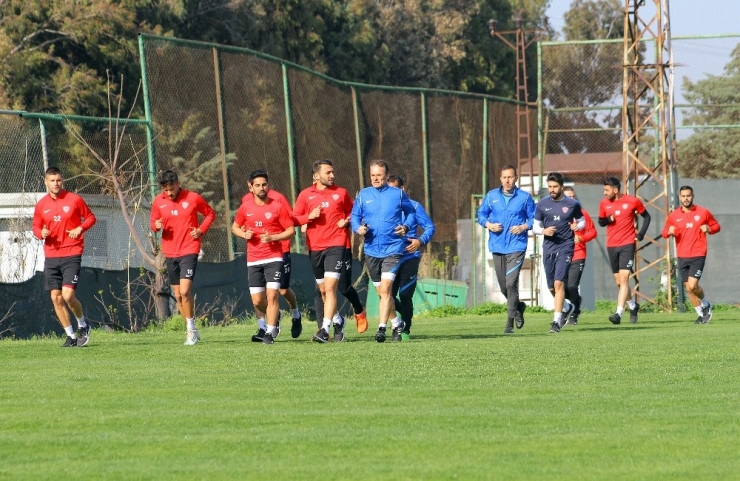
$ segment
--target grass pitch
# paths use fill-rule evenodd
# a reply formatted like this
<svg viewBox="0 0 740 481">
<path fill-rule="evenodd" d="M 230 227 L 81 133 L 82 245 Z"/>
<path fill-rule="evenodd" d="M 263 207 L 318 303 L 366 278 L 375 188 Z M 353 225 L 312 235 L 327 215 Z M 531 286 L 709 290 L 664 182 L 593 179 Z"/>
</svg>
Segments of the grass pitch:
<svg viewBox="0 0 740 481">
<path fill-rule="evenodd" d="M 550 314 L 527 314 L 524 329 L 505 337 L 503 315 L 416 319 L 410 342 L 377 344 L 373 339 L 374 327 L 360 336 L 350 325 L 345 343 L 319 345 L 308 341 L 314 324 L 305 323 L 302 338 L 291 340 L 288 326 L 272 347 L 249 342 L 255 326 L 201 329 L 202 342 L 190 348 L 182 345 L 186 332 L 106 333 L 95 329 L 88 348 L 60 349 L 61 339 L 0 342 L 0 407 L 0 479 L 421 479 L 736 479 L 740 470 L 740 318 L 737 310 L 716 312 L 710 325 L 694 325 L 692 314 L 642 314 L 638 324 L 610 325 L 606 313 L 583 314 L 577 327 L 566 327 L 560 334 L 548 334 Z"/>
</svg>

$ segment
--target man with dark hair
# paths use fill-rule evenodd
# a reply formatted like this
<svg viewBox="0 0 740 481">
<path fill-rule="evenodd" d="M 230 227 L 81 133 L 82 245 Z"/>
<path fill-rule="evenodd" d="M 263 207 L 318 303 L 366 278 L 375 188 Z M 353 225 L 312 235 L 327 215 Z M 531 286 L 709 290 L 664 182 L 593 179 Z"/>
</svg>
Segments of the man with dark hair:
<svg viewBox="0 0 740 481">
<path fill-rule="evenodd" d="M 416 223 L 411 228 L 406 237 L 408 244 L 405 248 L 405 252 L 399 261 L 399 265 L 392 289 L 393 302 L 404 326 L 401 336 L 403 340 L 409 340 L 414 309 L 413 300 L 417 282 L 419 265 L 421 258 L 421 247 L 429 243 L 436 230 L 435 225 L 419 202 L 411 200 L 412 205 L 414 206 Z M 396 175 L 390 175 L 387 182 L 389 186 L 399 188 L 405 192 L 404 179 Z M 422 229 L 421 236 L 417 232 L 417 227 Z"/>
<path fill-rule="evenodd" d="M 403 191 L 388 185 L 388 164 L 381 160 L 374 160 L 369 163 L 371 186 L 363 189 L 359 192 L 352 210 L 351 217 L 352 228 L 354 232 L 364 237 L 365 264 L 379 298 L 379 327 L 375 337 L 376 342 L 385 342 L 387 322 L 390 318 L 392 328 L 392 341 L 401 341 L 404 322 L 397 317 L 392 295 L 392 287 L 398 271 L 400 260 L 406 252 L 407 241 L 405 237 L 416 223 L 414 206 Z"/>
<path fill-rule="evenodd" d="M 298 307 L 297 299 L 295 293 L 290 287 L 290 282 L 292 267 L 291 250 L 291 238 L 281 240 L 283 264 L 282 273 L 280 279 L 280 284 L 279 293 L 287 302 L 291 310 L 291 317 L 292 321 L 291 334 L 292 338 L 298 338 L 302 332 L 302 315 Z M 258 331 L 252 338 L 253 342 L 262 342 L 267 329 L 267 325 L 265 319 L 265 312 L 261 311 L 255 304 L 255 314 L 257 318 L 258 326 Z M 292 218 L 292 209 L 290 203 L 282 193 L 270 188 L 269 183 L 265 187 L 268 197 L 284 206 Z M 255 202 L 255 195 L 250 191 L 242 197 L 242 204 Z M 280 322 L 278 319 L 278 333 L 280 330 Z"/>
<path fill-rule="evenodd" d="M 257 333 L 252 338 L 253 343 L 260 341 L 266 344 L 273 344 L 275 339 L 279 334 L 279 320 L 280 314 L 278 293 L 280 289 L 283 270 L 283 250 L 282 241 L 291 239 L 295 233 L 293 222 L 287 207 L 269 196 L 269 179 L 266 171 L 259 169 L 250 173 L 248 184 L 253 200 L 243 201 L 236 214 L 232 227 L 233 234 L 247 240 L 247 266 L 250 295 L 256 312 L 265 313 L 267 318 L 267 325 L 259 324 Z"/>
<path fill-rule="evenodd" d="M 691 302 L 698 316 L 695 324 L 706 324 L 712 319 L 712 305 L 705 300 L 703 288 L 699 284 L 699 280 L 703 274 L 707 251 L 707 236 L 720 232 L 720 226 L 709 210 L 694 204 L 694 195 L 692 187 L 686 185 L 679 188 L 679 199 L 681 207 L 673 211 L 666 220 L 662 233 L 663 238 L 674 237 L 675 241 L 678 261 L 678 272 L 683 282 Z"/>
<path fill-rule="evenodd" d="M 558 333 L 563 325 L 561 321 L 573 311 L 574 307 L 566 298 L 566 286 L 574 248 L 574 232 L 583 230 L 585 226 L 585 221 L 582 216 L 580 204 L 572 198 L 563 195 L 563 175 L 557 172 L 553 172 L 547 175 L 547 183 L 549 196 L 540 200 L 537 205 L 534 217 L 533 233 L 544 235 L 543 248 L 543 261 L 548 288 L 554 296 L 555 312 L 549 333 Z"/>
<path fill-rule="evenodd" d="M 347 191 L 335 185 L 333 162 L 328 159 L 314 161 L 312 168 L 314 184 L 300 192 L 293 213 L 296 224 L 306 225 L 305 233 L 313 272 L 323 300 L 323 312 L 317 312 L 317 316 L 323 316 L 320 327 L 311 340 L 322 343 L 329 342 L 329 328 L 333 325 L 335 343 L 343 341 L 344 337 L 345 319 L 337 311 L 337 291 L 341 290 L 351 300 L 355 309 L 358 332 L 364 332 L 367 328 L 363 308 L 359 314 L 356 307 L 361 305 L 355 289 L 351 289 L 351 255 L 348 251 L 350 246 L 349 219 L 352 208 L 352 201 Z"/>
<path fill-rule="evenodd" d="M 626 302 L 629 308 L 631 323 L 637 323 L 640 305 L 630 295 L 629 278 L 633 268 L 636 249 L 636 242 L 642 241 L 650 223 L 651 217 L 640 199 L 629 195 L 620 193 L 621 183 L 617 178 L 608 177 L 603 180 L 604 188 L 604 199 L 600 202 L 598 223 L 602 227 L 606 226 L 607 247 L 610 263 L 618 289 L 617 308 L 615 313 L 608 318 L 614 324 L 620 324 Z M 635 228 L 636 214 L 640 214 L 644 219 L 641 229 L 637 233 Z"/>
<path fill-rule="evenodd" d="M 517 170 L 513 165 L 505 165 L 501 171 L 501 187 L 488 192 L 482 202 L 477 215 L 478 224 L 486 228 L 489 232 L 488 246 L 493 258 L 495 272 L 502 294 L 507 298 L 508 315 L 504 334 L 513 334 L 514 323 L 519 330 L 524 326 L 524 313 L 526 306 L 519 298 L 519 275 L 526 251 L 528 238 L 527 232 L 532 228 L 535 206 L 532 196 L 516 186 Z"/>
<path fill-rule="evenodd" d="M 579 316 L 582 299 L 580 295 L 580 283 L 587 256 L 587 250 L 586 243 L 596 238 L 597 232 L 591 217 L 581 205 L 581 212 L 585 221 L 585 225 L 584 229 L 575 233 L 574 238 L 574 251 L 568 274 L 566 290 L 566 298 L 572 302 L 574 307 L 567 319 L 565 319 L 567 324 L 577 325 Z M 576 194 L 573 187 L 564 185 L 563 189 L 564 195 L 577 200 Z"/>
<path fill-rule="evenodd" d="M 161 240 L 161 247 L 166 259 L 168 280 L 173 289 L 178 311 L 185 319 L 187 326 L 187 336 L 184 345 L 194 345 L 201 339 L 195 324 L 194 296 L 192 286 L 201 249 L 201 240 L 216 217 L 216 213 L 211 207 L 199 194 L 182 188 L 177 173 L 172 170 L 164 170 L 158 174 L 158 183 L 162 189 L 162 194 L 153 199 L 150 216 L 150 228 L 155 232 L 162 231 Z M 199 225 L 198 213 L 204 218 Z"/>
<path fill-rule="evenodd" d="M 44 265 L 45 287 L 50 293 L 56 315 L 67 336 L 63 347 L 82 347 L 88 344 L 90 335 L 90 327 L 85 320 L 82 306 L 75 294 L 81 267 L 81 259 L 84 248 L 84 232 L 90 229 L 96 222 L 95 216 L 81 197 L 63 189 L 63 175 L 57 167 L 50 167 L 45 171 L 44 182 L 49 193 L 41 198 L 35 206 L 32 224 L 32 230 L 35 237 L 44 241 Z M 68 309 L 74 314 L 78 324 L 78 331 L 76 335 L 71 322 Z"/>
</svg>

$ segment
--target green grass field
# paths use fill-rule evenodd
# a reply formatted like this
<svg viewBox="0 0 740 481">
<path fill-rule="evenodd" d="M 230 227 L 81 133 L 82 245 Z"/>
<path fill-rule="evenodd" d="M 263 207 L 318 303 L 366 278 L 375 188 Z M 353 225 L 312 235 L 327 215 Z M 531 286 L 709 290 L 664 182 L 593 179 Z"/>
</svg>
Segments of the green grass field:
<svg viewBox="0 0 740 481">
<path fill-rule="evenodd" d="M 88 348 L 60 349 L 61 338 L 0 342 L 1 383 L 0 479 L 560 479 L 738 479 L 740 467 L 740 314 L 736 310 L 717 312 L 709 325 L 694 325 L 692 314 L 643 314 L 638 324 L 609 325 L 606 313 L 584 314 L 578 327 L 567 327 L 559 334 L 548 334 L 550 314 L 528 314 L 524 329 L 503 337 L 504 321 L 500 315 L 416 319 L 411 342 L 379 344 L 373 341 L 374 326 L 361 336 L 351 326 L 345 343 L 319 345 L 308 341 L 314 325 L 305 323 L 302 338 L 293 341 L 287 328 L 272 347 L 248 342 L 255 326 L 246 325 L 201 329 L 202 341 L 192 348 L 181 345 L 186 333 L 161 330 L 134 334 L 95 332 Z"/>
</svg>

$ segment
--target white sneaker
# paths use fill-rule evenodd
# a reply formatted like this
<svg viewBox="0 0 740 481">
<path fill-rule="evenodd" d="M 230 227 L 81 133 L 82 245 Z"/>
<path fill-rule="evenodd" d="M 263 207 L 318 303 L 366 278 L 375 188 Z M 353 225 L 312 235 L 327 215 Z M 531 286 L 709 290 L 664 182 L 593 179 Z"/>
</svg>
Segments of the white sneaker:
<svg viewBox="0 0 740 481">
<path fill-rule="evenodd" d="M 200 339 L 199 333 L 197 329 L 192 329 L 194 330 L 188 330 L 186 341 L 185 340 L 184 345 L 195 345 Z"/>
</svg>

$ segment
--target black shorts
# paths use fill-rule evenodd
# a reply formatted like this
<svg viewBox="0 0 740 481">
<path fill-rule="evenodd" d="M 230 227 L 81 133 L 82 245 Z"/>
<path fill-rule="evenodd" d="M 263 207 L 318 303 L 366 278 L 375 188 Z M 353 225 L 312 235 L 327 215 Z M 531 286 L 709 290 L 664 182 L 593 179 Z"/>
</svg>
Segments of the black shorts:
<svg viewBox="0 0 740 481">
<path fill-rule="evenodd" d="M 283 271 L 283 261 L 276 261 L 263 264 L 253 265 L 247 267 L 248 273 L 248 282 L 251 293 L 257 293 L 265 290 L 265 288 L 279 290 Z"/>
<path fill-rule="evenodd" d="M 290 287 L 291 265 L 291 252 L 283 252 L 283 265 L 282 274 L 280 282 L 280 289 L 287 289 Z"/>
<path fill-rule="evenodd" d="M 394 281 L 399 267 L 400 265 L 401 255 L 396 255 L 383 258 L 378 258 L 367 255 L 365 257 L 365 264 L 368 270 L 369 275 L 373 283 L 376 287 L 380 285 L 382 279 L 386 279 Z"/>
<path fill-rule="evenodd" d="M 572 254 L 571 250 L 566 252 L 556 252 L 545 254 L 543 258 L 543 262 L 546 276 L 547 285 L 549 289 L 554 288 L 554 282 L 557 281 L 567 282 L 570 267 L 572 259 Z"/>
<path fill-rule="evenodd" d="M 81 268 L 81 255 L 55 258 L 46 258 L 44 267 L 45 281 L 45 289 L 49 291 L 54 290 L 61 290 L 63 286 L 76 289 Z"/>
<path fill-rule="evenodd" d="M 621 270 L 627 270 L 632 271 L 634 265 L 635 251 L 635 244 L 626 244 L 628 245 L 607 248 L 610 264 L 613 273 L 616 274 Z"/>
<path fill-rule="evenodd" d="M 706 257 L 702 256 L 701 257 L 683 258 L 678 258 L 678 271 L 683 282 L 687 282 L 689 277 L 693 277 L 697 279 L 700 279 L 703 272 L 706 259 Z"/>
<path fill-rule="evenodd" d="M 309 251 L 309 257 L 314 275 L 318 283 L 322 283 L 325 277 L 331 277 L 340 279 L 345 268 L 346 256 L 346 247 L 330 247 L 320 251 Z"/>
<path fill-rule="evenodd" d="M 173 258 L 167 258 L 166 261 L 168 280 L 171 285 L 179 285 L 181 279 L 184 279 L 192 281 L 194 278 L 198 261 L 198 254 L 191 254 L 185 256 Z"/>
</svg>

